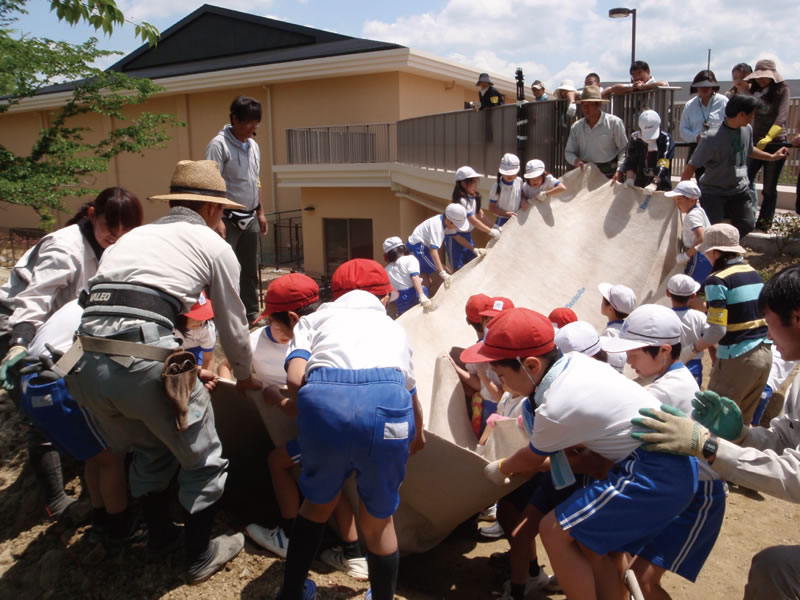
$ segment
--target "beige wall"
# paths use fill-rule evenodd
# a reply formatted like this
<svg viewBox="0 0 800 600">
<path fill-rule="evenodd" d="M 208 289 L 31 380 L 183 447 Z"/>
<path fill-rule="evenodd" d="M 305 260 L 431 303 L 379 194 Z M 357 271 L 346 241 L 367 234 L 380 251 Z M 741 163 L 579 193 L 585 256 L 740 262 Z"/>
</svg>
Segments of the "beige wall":
<svg viewBox="0 0 800 600">
<path fill-rule="evenodd" d="M 474 99 L 475 91 L 467 89 L 451 80 L 429 78 L 409 73 L 399 73 L 400 93 L 400 111 L 398 119 L 405 119 L 430 114 L 462 110 L 465 97 L 468 101 Z"/>
</svg>

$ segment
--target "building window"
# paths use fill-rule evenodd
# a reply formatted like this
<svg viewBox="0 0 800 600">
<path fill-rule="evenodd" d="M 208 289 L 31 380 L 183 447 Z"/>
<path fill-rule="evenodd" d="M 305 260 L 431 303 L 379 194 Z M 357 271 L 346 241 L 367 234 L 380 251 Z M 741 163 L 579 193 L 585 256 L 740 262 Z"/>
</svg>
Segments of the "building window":
<svg viewBox="0 0 800 600">
<path fill-rule="evenodd" d="M 326 274 L 331 275 L 339 265 L 353 258 L 373 258 L 372 219 L 323 219 Z"/>
</svg>

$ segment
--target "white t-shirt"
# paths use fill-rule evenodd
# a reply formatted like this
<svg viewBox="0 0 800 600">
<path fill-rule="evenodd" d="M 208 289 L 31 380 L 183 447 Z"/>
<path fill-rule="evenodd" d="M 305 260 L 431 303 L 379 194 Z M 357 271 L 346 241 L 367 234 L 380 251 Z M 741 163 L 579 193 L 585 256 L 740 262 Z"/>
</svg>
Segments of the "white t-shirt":
<svg viewBox="0 0 800 600">
<path fill-rule="evenodd" d="M 601 362 L 576 352 L 570 352 L 553 365 L 539 385 L 535 395 L 537 405 L 531 443 L 533 450 L 545 453 L 553 453 L 577 444 L 583 444 L 589 449 L 616 463 L 624 459 L 639 447 L 641 443 L 630 436 L 633 431 L 638 429 L 631 422 L 632 418 L 638 417 L 640 408 L 659 408 L 659 403 L 640 386 Z"/>
<path fill-rule="evenodd" d="M 471 374 L 482 374 L 486 377 L 499 388 L 502 389 L 502 384 L 499 378 L 493 370 L 489 368 L 488 363 L 466 363 L 466 370 Z M 484 384 L 482 379 L 480 391 L 481 396 L 484 400 L 488 400 L 492 402 L 496 402 L 492 394 Z"/>
<path fill-rule="evenodd" d="M 684 362 L 702 357 L 703 353 L 694 353 L 693 346 L 696 341 L 702 337 L 703 331 L 706 325 L 706 315 L 703 313 L 694 309 L 681 307 L 673 309 L 681 321 L 681 340 L 682 350 L 680 359 Z"/>
<path fill-rule="evenodd" d="M 408 239 L 409 244 L 417 244 L 421 243 L 428 248 L 439 249 L 443 244 L 445 233 L 451 234 L 455 233 L 455 229 L 446 230 L 444 226 L 444 215 L 437 215 L 424 221 L 417 226 Z"/>
<path fill-rule="evenodd" d="M 72 346 L 74 336 L 80 325 L 83 308 L 78 304 L 78 300 L 74 299 L 64 305 L 50 316 L 37 331 L 28 349 L 28 354 L 31 358 L 36 359 L 43 354 L 51 355 L 45 348 L 45 343 L 49 344 L 57 351 L 65 352 Z"/>
<path fill-rule="evenodd" d="M 287 361 L 296 357 L 305 358 L 308 362 L 306 366 L 306 374 L 319 367 L 324 367 L 353 370 L 375 368 L 396 368 L 404 374 L 408 391 L 415 391 L 415 379 L 412 361 L 412 351 L 405 331 L 386 314 L 384 307 L 375 295 L 362 290 L 354 290 L 343 295 L 333 302 L 325 303 L 313 314 L 302 317 L 294 329 L 294 336 L 290 344 Z"/>
<path fill-rule="evenodd" d="M 390 282 L 394 290 L 399 291 L 405 290 L 413 287 L 412 276 L 420 276 L 420 267 L 419 262 L 415 256 L 412 255 L 400 256 L 396 261 L 386 265 L 385 269 L 389 277 Z"/>
<path fill-rule="evenodd" d="M 682 363 L 674 363 L 666 373 L 645 387 L 648 393 L 654 396 L 660 404 L 670 405 L 691 416 L 692 408 L 691 402 L 699 388 L 693 375 Z M 720 478 L 706 461 L 700 460 L 699 464 L 699 480 L 716 480 Z"/>
<path fill-rule="evenodd" d="M 217 337 L 216 329 L 213 318 L 202 323 L 200 327 L 192 329 L 187 332 L 179 332 L 184 341 L 183 347 L 187 350 L 198 348 L 204 353 L 215 350 Z"/>
<path fill-rule="evenodd" d="M 541 185 L 537 186 L 530 186 L 530 179 L 526 181 L 522 188 L 522 193 L 526 199 L 535 199 L 538 194 L 543 191 L 548 191 L 560 184 L 560 180 L 556 179 L 552 174 L 548 174 L 544 178 Z"/>
<path fill-rule="evenodd" d="M 501 178 L 493 184 L 490 193 L 490 203 L 496 203 L 498 208 L 505 211 L 517 212 L 520 208 L 523 183 L 522 178 L 516 177 L 510 184 Z"/>
<path fill-rule="evenodd" d="M 280 387 L 286 384 L 286 378 L 285 363 L 289 348 L 289 344 L 282 344 L 273 339 L 269 326 L 258 328 L 250 333 L 250 343 L 253 355 L 252 367 L 256 378 L 267 386 L 275 386 Z"/>
<path fill-rule="evenodd" d="M 516 418 L 522 413 L 522 404 L 525 399 L 525 396 L 515 396 L 509 392 L 504 392 L 498 404 L 496 411 L 498 415 L 510 418 Z"/>
<path fill-rule="evenodd" d="M 695 245 L 695 241 L 694 229 L 701 227 L 705 229 L 710 226 L 710 222 L 704 210 L 698 205 L 695 206 L 683 215 L 682 230 L 682 241 L 684 248 L 689 248 Z"/>
<path fill-rule="evenodd" d="M 459 201 L 461 205 L 465 208 L 467 218 L 474 216 L 476 216 L 477 210 L 477 202 L 475 198 L 471 196 L 467 197 L 462 196 Z M 467 231 L 470 232 L 474 229 L 474 225 L 471 222 Z M 449 234 L 455 234 L 455 230 L 446 232 Z"/>
<path fill-rule="evenodd" d="M 608 360 L 608 364 L 621 373 L 623 372 L 627 359 L 627 352 L 607 352 Z M 614 321 L 609 321 L 605 329 L 601 335 L 601 345 L 602 343 L 602 338 L 615 338 L 619 337 L 624 321 L 620 320 L 616 320 Z"/>
<path fill-rule="evenodd" d="M 771 345 L 772 355 L 772 364 L 767 383 L 774 392 L 780 388 L 789 376 L 794 368 L 800 361 L 788 361 L 784 360 L 774 344 Z"/>
</svg>

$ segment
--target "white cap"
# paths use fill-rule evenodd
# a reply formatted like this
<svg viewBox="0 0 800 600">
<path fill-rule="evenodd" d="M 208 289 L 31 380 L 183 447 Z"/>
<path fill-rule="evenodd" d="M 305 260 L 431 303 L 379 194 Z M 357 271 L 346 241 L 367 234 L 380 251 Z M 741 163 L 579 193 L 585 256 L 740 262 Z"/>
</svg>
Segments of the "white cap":
<svg viewBox="0 0 800 600">
<path fill-rule="evenodd" d="M 466 209 L 460 204 L 450 203 L 445 210 L 445 217 L 455 225 L 458 231 L 463 232 L 467 231 L 470 225 L 467 219 Z"/>
<path fill-rule="evenodd" d="M 386 239 L 383 243 L 383 251 L 385 255 L 392 250 L 399 247 L 403 246 L 404 244 L 403 240 L 399 237 L 395 236 Z"/>
<path fill-rule="evenodd" d="M 668 191 L 663 194 L 668 197 L 684 196 L 695 199 L 699 199 L 702 195 L 699 186 L 692 180 L 686 180 L 678 183 L 672 191 Z"/>
<path fill-rule="evenodd" d="M 475 178 L 480 176 L 474 169 L 469 166 L 462 166 L 456 171 L 455 180 L 456 182 L 468 179 Z"/>
<path fill-rule="evenodd" d="M 588 356 L 593 356 L 601 350 L 600 339 L 597 331 L 590 323 L 582 321 L 576 321 L 565 325 L 558 330 L 555 335 L 555 343 L 559 350 L 564 354 L 574 351 L 584 354 Z"/>
<path fill-rule="evenodd" d="M 555 91 L 561 90 L 568 91 L 577 91 L 573 80 L 566 79 L 562 81 L 556 89 Z"/>
<path fill-rule="evenodd" d="M 685 274 L 676 274 L 669 279 L 667 285 L 667 290 L 672 294 L 679 296 L 690 296 L 695 293 L 701 288 L 700 284 L 691 277 Z"/>
<path fill-rule="evenodd" d="M 501 175 L 507 175 L 505 176 L 515 175 L 520 171 L 520 161 L 518 157 L 510 152 L 503 155 L 500 164 L 499 171 Z"/>
<path fill-rule="evenodd" d="M 545 165 L 543 161 L 538 159 L 532 159 L 527 162 L 525 170 L 524 178 L 528 179 L 537 177 L 543 174 L 545 170 Z"/>
<path fill-rule="evenodd" d="M 638 123 L 641 134 L 641 139 L 645 141 L 651 141 L 657 139 L 660 133 L 660 129 L 661 119 L 657 112 L 653 110 L 646 110 L 641 113 Z"/>
<path fill-rule="evenodd" d="M 615 285 L 608 283 L 599 283 L 598 289 L 602 295 L 616 311 L 626 314 L 630 314 L 636 305 L 636 296 L 632 289 L 623 285 Z"/>
<path fill-rule="evenodd" d="M 673 310 L 664 306 L 652 304 L 645 304 L 634 310 L 625 321 L 620 331 L 619 337 L 613 338 L 604 338 L 602 342 L 603 349 L 609 352 L 625 352 L 635 349 L 649 346 L 674 345 L 681 342 L 681 333 L 682 329 L 680 319 Z"/>
</svg>

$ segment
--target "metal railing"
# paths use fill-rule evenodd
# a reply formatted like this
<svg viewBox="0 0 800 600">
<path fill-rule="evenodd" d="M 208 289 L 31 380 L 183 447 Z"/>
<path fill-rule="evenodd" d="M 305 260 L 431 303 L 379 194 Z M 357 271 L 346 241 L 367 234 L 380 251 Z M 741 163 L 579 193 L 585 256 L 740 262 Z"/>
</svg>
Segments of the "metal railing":
<svg viewBox="0 0 800 600">
<path fill-rule="evenodd" d="M 392 162 L 396 160 L 396 125 L 391 123 L 320 127 L 297 129 L 287 129 L 288 164 L 326 164 L 359 163 Z"/>
<path fill-rule="evenodd" d="M 302 210 L 291 210 L 271 213 L 265 213 L 269 224 L 268 235 L 261 237 L 260 256 L 260 267 L 271 266 L 278 268 L 302 269 L 303 261 Z"/>
</svg>

